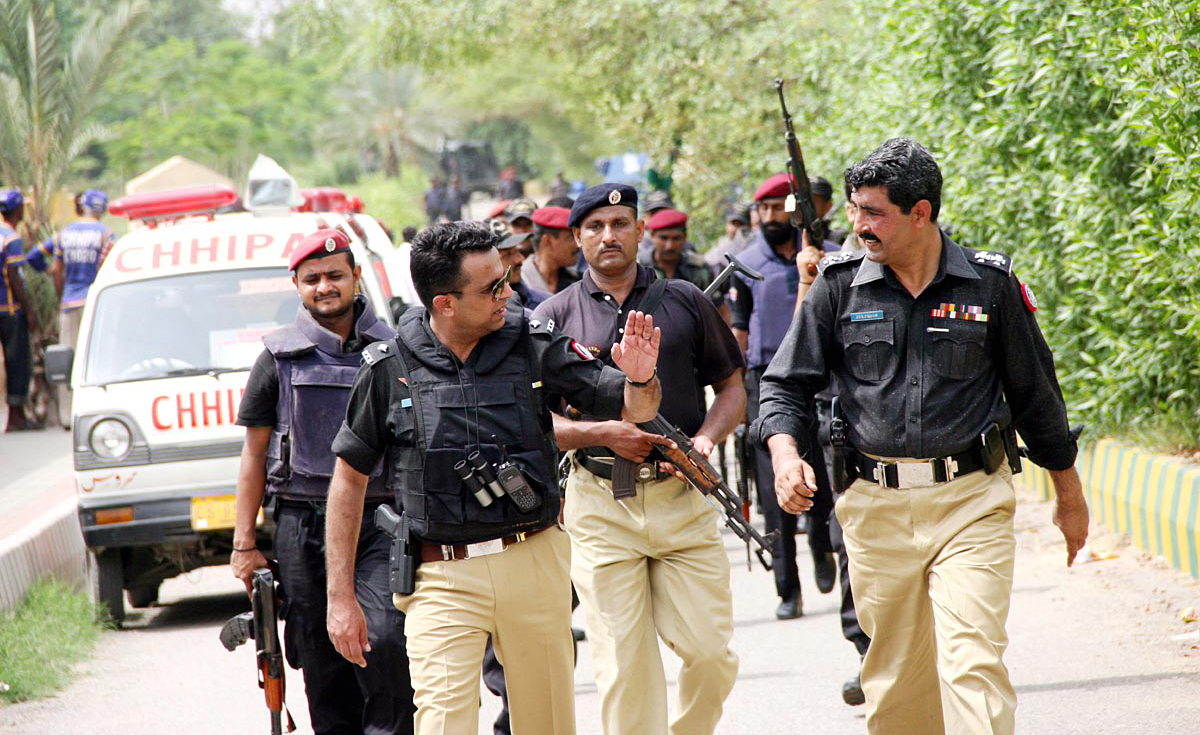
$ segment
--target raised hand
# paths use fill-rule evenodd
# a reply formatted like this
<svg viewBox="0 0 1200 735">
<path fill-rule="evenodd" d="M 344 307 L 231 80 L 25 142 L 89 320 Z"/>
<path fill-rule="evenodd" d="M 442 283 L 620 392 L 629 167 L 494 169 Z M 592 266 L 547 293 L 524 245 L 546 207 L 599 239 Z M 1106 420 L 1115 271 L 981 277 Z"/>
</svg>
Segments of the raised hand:
<svg viewBox="0 0 1200 735">
<path fill-rule="evenodd" d="M 621 341 L 612 346 L 611 355 L 614 363 L 632 382 L 643 383 L 648 381 L 653 377 L 657 362 L 662 330 L 653 326 L 653 316 L 637 311 L 629 313 Z"/>
</svg>

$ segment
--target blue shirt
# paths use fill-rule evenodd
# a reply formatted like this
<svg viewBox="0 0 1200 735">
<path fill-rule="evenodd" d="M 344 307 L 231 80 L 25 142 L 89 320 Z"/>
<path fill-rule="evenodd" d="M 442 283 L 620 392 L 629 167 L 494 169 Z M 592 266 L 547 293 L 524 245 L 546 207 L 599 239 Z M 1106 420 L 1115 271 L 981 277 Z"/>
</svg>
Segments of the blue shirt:
<svg viewBox="0 0 1200 735">
<path fill-rule="evenodd" d="M 16 231 L 4 222 L 0 222 L 0 315 L 15 315 L 23 312 L 13 295 L 9 280 L 9 267 L 14 266 L 19 266 L 25 259 L 22 239 Z"/>
<path fill-rule="evenodd" d="M 80 308 L 84 305 L 90 286 L 94 282 L 99 267 L 115 239 L 114 233 L 104 224 L 91 220 L 80 220 L 73 223 L 33 249 L 27 259 L 31 266 L 40 271 L 45 269 L 47 255 L 59 259 L 64 265 L 64 284 L 62 302 L 63 311 Z"/>
</svg>

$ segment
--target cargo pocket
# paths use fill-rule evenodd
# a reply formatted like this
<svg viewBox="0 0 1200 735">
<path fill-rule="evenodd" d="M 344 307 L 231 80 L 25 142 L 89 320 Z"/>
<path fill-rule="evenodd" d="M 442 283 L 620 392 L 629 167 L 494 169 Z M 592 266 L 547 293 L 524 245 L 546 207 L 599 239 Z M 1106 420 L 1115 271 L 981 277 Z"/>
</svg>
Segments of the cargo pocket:
<svg viewBox="0 0 1200 735">
<path fill-rule="evenodd" d="M 845 363 L 848 372 L 858 380 L 866 382 L 878 382 L 894 372 L 895 351 L 893 327 L 893 320 L 888 320 L 846 324 L 843 328 Z"/>
</svg>

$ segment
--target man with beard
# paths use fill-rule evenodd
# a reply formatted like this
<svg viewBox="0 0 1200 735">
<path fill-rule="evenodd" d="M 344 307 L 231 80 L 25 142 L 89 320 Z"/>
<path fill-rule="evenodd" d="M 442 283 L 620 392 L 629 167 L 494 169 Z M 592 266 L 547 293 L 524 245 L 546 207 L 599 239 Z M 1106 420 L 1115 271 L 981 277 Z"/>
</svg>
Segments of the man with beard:
<svg viewBox="0 0 1200 735">
<path fill-rule="evenodd" d="M 770 448 L 779 504 L 790 513 L 812 508 L 819 454 L 811 437 L 816 418 L 814 397 L 834 375 L 839 381 L 848 437 L 846 463 L 856 479 L 837 501 L 859 618 L 871 640 L 862 669 L 869 733 L 1013 733 L 1016 696 L 1003 660 L 1015 551 L 1013 471 L 1020 471 L 1016 431 L 1028 445 L 1028 459 L 1049 470 L 1057 493 L 1053 520 L 1065 536 L 1068 567 L 1088 536 L 1088 509 L 1074 465 L 1077 452 L 1051 355 L 1034 317 L 1038 304 L 1030 288 L 1018 281 L 1005 254 L 961 248 L 938 226 L 942 175 L 930 152 L 910 139 L 891 139 L 845 171 L 855 209 L 853 229 L 866 252 L 828 256 L 762 381 L 761 413 L 750 434 Z"/>
<path fill-rule="evenodd" d="M 326 634 L 326 590 L 324 520 L 329 483 L 335 460 L 331 445 L 347 407 L 362 348 L 395 333 L 376 317 L 367 299 L 354 295 L 362 268 L 354 262 L 348 237 L 338 230 L 321 230 L 303 239 L 288 261 L 301 301 L 295 324 L 264 336 L 266 348 L 253 365 L 236 422 L 247 428 L 237 486 L 237 512 L 231 568 L 249 591 L 254 570 L 268 565 L 256 544 L 256 519 L 267 491 L 274 499 L 276 528 L 273 547 L 286 600 L 284 640 L 288 663 L 302 670 L 314 733 L 331 735 L 412 733 L 414 711 L 405 645 L 403 616 L 393 607 L 388 582 L 389 538 L 374 526 L 374 508 L 392 501 L 382 468 L 374 467 L 366 495 L 366 504 L 358 520 L 356 593 L 366 615 L 371 650 L 363 667 L 355 667 L 340 656 Z"/>
<path fill-rule="evenodd" d="M 527 286 L 554 294 L 561 291 L 579 279 L 579 274 L 574 268 L 580 248 L 567 224 L 571 209 L 557 206 L 548 206 L 535 210 L 530 216 L 533 226 L 533 256 L 529 262 L 530 267 L 526 267 L 523 278 Z"/>
<path fill-rule="evenodd" d="M 784 210 L 785 199 L 791 192 L 788 173 L 770 176 L 755 193 L 754 199 L 760 222 L 758 236 L 743 252 L 741 259 L 746 266 L 763 274 L 764 280 L 757 281 L 735 274 L 733 281 L 732 327 L 739 343 L 747 353 L 747 419 L 752 422 L 758 415 L 759 382 L 790 324 L 801 283 L 810 283 L 813 277 L 806 268 L 807 257 L 797 262 L 801 244 L 800 233 L 791 225 L 789 213 Z M 756 484 L 768 531 L 778 531 L 774 546 L 774 577 L 780 601 L 775 613 L 778 619 L 791 619 L 803 615 L 802 595 L 796 558 L 797 519 L 794 514 L 782 511 L 773 496 L 774 479 L 770 459 L 765 452 L 754 452 Z M 817 587 L 823 594 L 832 591 L 836 579 L 836 569 L 828 529 L 828 517 L 833 505 L 830 485 L 823 463 L 818 463 L 818 494 L 812 510 L 806 513 L 808 543 L 813 559 Z"/>
<path fill-rule="evenodd" d="M 703 735 L 713 733 L 737 673 L 738 658 L 728 647 L 733 632 L 728 560 L 717 526 L 714 510 L 699 493 L 661 464 L 652 436 L 628 421 L 597 421 L 584 410 L 584 421 L 555 416 L 555 435 L 561 448 L 576 450 L 568 483 L 564 521 L 572 543 L 572 577 L 585 611 L 606 735 Z M 637 191 L 624 184 L 602 184 L 585 191 L 576 201 L 568 222 L 590 266 L 581 281 L 542 304 L 534 316 L 579 339 L 583 348 L 609 362 L 609 346 L 622 336 L 626 314 L 645 308 L 663 332 L 657 370 L 670 390 L 664 392 L 660 414 L 692 439 L 695 449 L 706 455 L 741 421 L 745 406 L 741 355 L 735 340 L 710 301 L 691 282 L 661 279 L 635 261 L 644 226 L 637 218 Z M 684 661 L 678 680 L 678 707 L 668 727 L 666 682 L 658 644 L 659 637 Z M 639 463 L 633 488 L 613 487 L 614 457 Z M 716 398 L 706 412 L 704 387 L 712 386 Z"/>
</svg>

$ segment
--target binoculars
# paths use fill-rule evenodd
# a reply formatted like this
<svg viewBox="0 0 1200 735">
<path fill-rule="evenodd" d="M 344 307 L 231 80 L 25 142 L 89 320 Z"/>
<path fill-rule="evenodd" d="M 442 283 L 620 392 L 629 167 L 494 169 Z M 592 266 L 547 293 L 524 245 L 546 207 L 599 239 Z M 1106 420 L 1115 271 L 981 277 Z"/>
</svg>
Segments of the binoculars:
<svg viewBox="0 0 1200 735">
<path fill-rule="evenodd" d="M 513 462 L 503 446 L 498 444 L 505 460 L 494 468 L 478 450 L 470 453 L 467 458 L 456 463 L 453 468 L 469 491 L 473 494 L 482 507 L 488 507 L 494 502 L 493 498 L 500 499 L 507 495 L 522 513 L 527 513 L 541 506 L 541 499 L 528 483 L 518 467 Z"/>
</svg>

